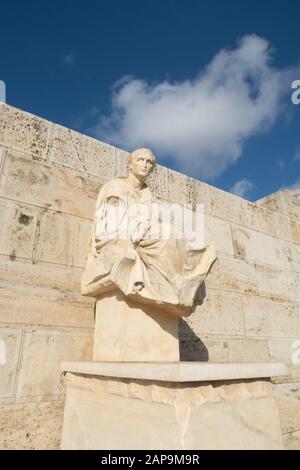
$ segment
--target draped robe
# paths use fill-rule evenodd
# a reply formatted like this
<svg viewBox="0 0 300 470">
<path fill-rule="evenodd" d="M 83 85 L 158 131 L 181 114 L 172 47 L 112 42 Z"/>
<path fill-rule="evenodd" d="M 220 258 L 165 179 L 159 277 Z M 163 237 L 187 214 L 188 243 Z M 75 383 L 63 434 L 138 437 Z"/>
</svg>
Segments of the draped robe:
<svg viewBox="0 0 300 470">
<path fill-rule="evenodd" d="M 186 315 L 193 305 L 198 288 L 205 279 L 216 258 L 216 253 L 213 245 L 208 245 L 196 250 L 187 249 L 187 241 L 183 239 L 155 237 L 151 236 L 152 222 L 151 218 L 152 194 L 145 183 L 142 189 L 134 189 L 126 177 L 114 179 L 104 184 L 99 193 L 96 205 L 96 211 L 89 243 L 86 265 L 81 282 L 81 291 L 82 295 L 98 297 L 111 290 L 118 289 L 126 296 L 142 303 L 155 304 L 167 307 L 176 307 L 178 315 Z M 131 228 L 129 236 L 121 236 L 125 226 Z M 118 210 L 118 224 L 113 218 Z"/>
</svg>

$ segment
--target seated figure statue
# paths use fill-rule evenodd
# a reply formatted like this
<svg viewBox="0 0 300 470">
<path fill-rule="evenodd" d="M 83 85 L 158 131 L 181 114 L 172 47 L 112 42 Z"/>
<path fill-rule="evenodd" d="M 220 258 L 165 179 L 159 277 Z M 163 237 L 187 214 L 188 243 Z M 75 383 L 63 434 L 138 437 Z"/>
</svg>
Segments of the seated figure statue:
<svg viewBox="0 0 300 470">
<path fill-rule="evenodd" d="M 212 265 L 216 259 L 216 253 L 214 247 L 210 245 L 203 246 L 199 249 L 188 249 L 186 239 L 174 237 L 174 230 L 170 227 L 170 237 L 161 237 L 161 221 L 153 222 L 152 212 L 153 200 L 151 193 L 145 181 L 155 167 L 155 157 L 151 150 L 141 148 L 130 153 L 128 164 L 129 173 L 127 177 L 116 178 L 104 184 L 99 193 L 96 205 L 96 212 L 89 244 L 87 260 L 81 283 L 81 291 L 82 295 L 100 298 L 102 294 L 118 288 L 128 298 L 141 303 L 151 303 L 175 311 L 179 315 L 187 315 L 193 305 L 197 291 L 209 272 Z M 155 231 L 153 224 L 158 225 Z"/>
</svg>

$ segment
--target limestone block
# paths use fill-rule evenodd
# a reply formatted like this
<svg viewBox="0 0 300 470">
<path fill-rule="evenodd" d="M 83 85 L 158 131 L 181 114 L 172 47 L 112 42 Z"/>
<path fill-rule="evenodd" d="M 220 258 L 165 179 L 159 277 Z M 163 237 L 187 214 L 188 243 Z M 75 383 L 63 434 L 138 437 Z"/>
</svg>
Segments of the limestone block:
<svg viewBox="0 0 300 470">
<path fill-rule="evenodd" d="M 191 204 L 194 210 L 197 204 L 202 205 L 204 213 L 210 214 L 211 209 L 210 186 L 203 182 L 197 180 L 187 176 L 187 204 Z"/>
<path fill-rule="evenodd" d="M 300 216 L 300 193 L 299 189 L 295 189 L 297 190 L 283 190 L 281 193 L 282 209 L 283 213 L 296 220 L 299 220 Z"/>
<path fill-rule="evenodd" d="M 292 268 L 299 273 L 300 273 L 300 247 L 296 245 L 291 245 L 290 247 L 292 259 Z"/>
<path fill-rule="evenodd" d="M 295 220 L 291 220 L 290 218 L 290 225 L 291 237 L 291 241 L 296 244 L 300 245 L 300 222 Z"/>
<path fill-rule="evenodd" d="M 20 352 L 22 331 L 21 330 L 10 328 L 0 328 L 0 400 L 9 398 L 12 399 L 14 391 L 18 369 L 18 361 Z"/>
<path fill-rule="evenodd" d="M 91 222 L 86 220 L 64 214 L 57 213 L 50 211 L 42 211 L 39 230 L 39 235 L 36 252 L 36 261 L 42 261 L 49 262 L 71 266 L 84 267 L 87 253 L 87 248 L 91 230 Z"/>
<path fill-rule="evenodd" d="M 114 176 L 117 177 L 127 176 L 128 172 L 127 166 L 128 162 L 129 152 L 127 152 L 121 149 L 117 148 L 115 150 L 115 172 Z"/>
<path fill-rule="evenodd" d="M 246 226 L 248 225 L 248 212 L 249 202 L 239 197 L 227 192 L 221 190 L 210 185 L 209 189 L 210 193 L 211 205 L 211 214 L 217 217 Z"/>
<path fill-rule="evenodd" d="M 266 264 L 289 269 L 291 261 L 291 256 L 289 244 L 286 241 L 274 238 L 261 232 L 257 232 L 250 230 L 242 229 L 237 227 L 233 227 L 232 230 L 234 250 L 235 256 L 247 259 L 247 260 L 255 262 L 259 264 Z"/>
<path fill-rule="evenodd" d="M 283 438 L 284 446 L 285 450 L 300 450 L 300 431 L 298 431 L 291 433 L 283 434 Z"/>
<path fill-rule="evenodd" d="M 63 127 L 58 125 L 54 125 L 52 135 L 49 151 L 49 161 L 58 163 L 70 168 L 106 179 L 110 179 L 114 177 L 115 171 L 115 147 L 109 145 L 100 141 Z"/>
<path fill-rule="evenodd" d="M 300 313 L 299 306 L 290 302 L 284 301 L 275 301 L 257 296 L 243 296 L 243 302 L 244 312 L 246 320 L 247 330 L 247 334 L 258 336 L 281 337 L 293 337 L 298 334 L 300 334 Z"/>
<path fill-rule="evenodd" d="M 277 230 L 277 234 L 278 238 L 279 238 L 292 242 L 294 241 L 293 230 L 291 226 L 291 219 L 287 216 L 279 213 L 275 214 L 273 211 L 274 216 L 274 220 L 276 221 Z"/>
<path fill-rule="evenodd" d="M 256 265 L 257 282 L 258 290 L 258 294 L 265 296 L 269 296 L 275 299 L 280 299 L 287 300 L 290 298 L 289 293 L 288 283 L 287 276 L 287 272 L 283 270 L 280 270 L 274 267 L 265 265 Z"/>
<path fill-rule="evenodd" d="M 0 283 L 1 287 L 0 306 L 0 322 L 4 324 L 63 326 L 94 328 L 94 299 L 80 296 L 80 284 L 82 269 L 50 264 L 34 264 L 27 262 L 12 261 L 0 258 Z"/>
<path fill-rule="evenodd" d="M 217 259 L 214 263 L 209 273 L 209 274 L 205 280 L 205 288 L 210 289 L 219 289 L 220 287 L 220 274 L 219 263 L 219 259 Z"/>
<path fill-rule="evenodd" d="M 254 204 L 248 204 L 248 227 L 251 227 L 251 229 L 263 232 L 272 236 L 276 238 L 278 235 L 278 221 L 277 214 L 270 210 L 264 207 Z"/>
<path fill-rule="evenodd" d="M 0 218 L 1 222 L 0 235 L 0 254 L 9 255 L 12 260 L 18 257 L 31 259 L 32 257 L 37 222 L 38 210 L 37 208 L 29 205 L 19 203 L 15 203 L 6 199 L 0 198 Z"/>
<path fill-rule="evenodd" d="M 0 195 L 9 198 L 19 201 L 47 207 L 78 216 L 89 218 L 93 218 L 95 210 L 95 203 L 100 188 L 104 180 L 102 182 L 95 178 L 87 175 L 83 176 L 70 170 L 58 165 L 50 165 L 43 162 L 35 161 L 31 156 L 27 156 L 16 151 L 8 150 L 6 154 L 5 164 L 0 179 Z"/>
<path fill-rule="evenodd" d="M 300 431 L 300 383 L 296 383 L 292 384 L 280 384 L 274 385 L 273 391 L 279 412 L 282 431 L 284 434 L 293 432 Z"/>
<path fill-rule="evenodd" d="M 78 360 L 84 360 L 91 359 L 92 351 L 92 335 L 90 331 L 75 329 L 67 331 L 49 330 L 25 331 L 23 348 L 16 397 L 17 401 L 30 401 L 39 400 L 44 397 L 59 395 L 64 394 L 64 388 L 60 380 L 60 363 L 64 360 L 74 360 L 75 356 Z"/>
<path fill-rule="evenodd" d="M 173 203 L 181 204 L 185 204 L 192 203 L 190 199 L 189 190 L 189 178 L 185 175 L 160 165 L 157 165 L 154 170 L 152 174 L 148 177 L 147 183 L 152 193 L 155 197 L 160 198 Z"/>
<path fill-rule="evenodd" d="M 1 173 L 4 160 L 5 152 L 5 148 L 0 146 L 0 173 Z"/>
<path fill-rule="evenodd" d="M 120 292 L 105 295 L 96 301 L 96 319 L 94 340 L 93 361 L 148 362 L 174 362 L 179 361 L 178 319 L 175 314 L 168 313 L 156 306 L 136 304 L 128 299 Z"/>
<path fill-rule="evenodd" d="M 281 449 L 283 445 L 281 435 L 278 412 L 267 382 L 255 381 L 248 383 L 222 383 L 216 386 L 194 382 L 187 385 L 135 380 L 126 381 L 119 379 L 114 380 L 101 377 L 85 377 L 79 374 L 66 373 L 67 394 L 62 441 L 62 449 L 157 449 Z"/>
<path fill-rule="evenodd" d="M 291 301 L 300 302 L 300 272 L 287 271 L 288 288 Z"/>
<path fill-rule="evenodd" d="M 221 288 L 223 289 L 248 293 L 256 293 L 257 289 L 257 285 L 256 272 L 254 263 L 250 263 L 245 260 L 236 259 L 230 256 L 221 255 L 219 256 L 220 276 Z"/>
<path fill-rule="evenodd" d="M 204 242 L 214 245 L 218 253 L 220 252 L 226 254 L 233 255 L 233 248 L 231 230 L 230 223 L 210 215 L 204 214 Z"/>
<path fill-rule="evenodd" d="M 36 403 L 29 403 L 0 406 L 0 450 L 58 450 L 60 446 L 64 401 L 52 401 Z"/>
<path fill-rule="evenodd" d="M 253 379 L 263 378 L 265 380 L 270 377 L 274 378 L 278 378 L 287 374 L 287 368 L 285 364 L 281 362 L 275 362 L 259 363 L 255 362 L 249 363 L 227 363 L 223 364 L 207 362 L 177 362 L 173 363 L 161 362 L 150 362 L 146 364 L 142 362 L 75 362 L 62 362 L 61 369 L 64 373 L 68 372 L 94 376 L 109 377 L 117 379 L 132 379 L 158 381 L 165 383 L 180 384 L 187 384 L 191 382 L 212 382 Z"/>
<path fill-rule="evenodd" d="M 7 325 L 13 324 L 20 325 L 36 325 L 72 327 L 82 327 L 93 328 L 94 322 L 94 304 L 93 299 L 86 299 L 78 294 L 67 293 L 62 290 L 42 288 L 38 286 L 32 286 L 24 284 L 10 283 L 5 282 L 1 285 L 0 308 L 0 323 Z M 27 280 L 31 281 L 29 275 Z"/>
<path fill-rule="evenodd" d="M 277 213 L 280 213 L 285 214 L 283 200 L 283 195 L 282 191 L 277 191 L 279 192 L 274 193 L 263 198 L 257 201 L 256 200 L 256 204 L 262 206 L 271 210 Z"/>
<path fill-rule="evenodd" d="M 245 337 L 243 338 L 230 338 L 229 344 L 230 356 L 230 362 L 265 362 L 270 360 L 270 357 L 268 345 L 268 341 L 265 339 L 250 339 Z"/>
<path fill-rule="evenodd" d="M 195 361 L 204 362 L 206 361 L 222 363 L 226 363 L 230 362 L 229 343 L 229 338 L 224 337 L 201 335 L 198 338 L 193 331 L 188 327 L 180 328 L 181 324 L 179 324 L 180 342 L 180 361 Z M 181 333 L 182 328 L 185 333 Z"/>
<path fill-rule="evenodd" d="M 297 190 L 285 190 L 279 191 L 264 198 L 258 201 L 257 200 L 257 204 L 262 205 L 271 209 L 275 211 L 290 217 L 293 219 L 299 220 L 300 216 L 300 191 L 296 189 Z"/>
<path fill-rule="evenodd" d="M 47 149 L 47 145 L 50 126 L 50 122 L 18 109 L 6 104 L 0 103 L 0 144 L 1 144 L 7 147 L 17 149 L 38 157 L 41 158 L 45 158 Z"/>
<path fill-rule="evenodd" d="M 194 330 L 195 334 L 201 337 L 202 334 L 215 334 L 234 335 L 245 334 L 245 328 L 241 296 L 228 292 L 217 293 L 217 292 L 209 291 L 202 305 L 196 305 L 194 311 L 191 316 L 186 319 L 190 327 Z"/>
<path fill-rule="evenodd" d="M 269 339 L 269 348 L 270 352 L 271 360 L 280 361 L 284 362 L 288 367 L 289 379 L 299 382 L 300 378 L 300 351 L 299 342 L 300 336 L 288 339 L 281 338 L 275 339 L 276 338 Z"/>
</svg>

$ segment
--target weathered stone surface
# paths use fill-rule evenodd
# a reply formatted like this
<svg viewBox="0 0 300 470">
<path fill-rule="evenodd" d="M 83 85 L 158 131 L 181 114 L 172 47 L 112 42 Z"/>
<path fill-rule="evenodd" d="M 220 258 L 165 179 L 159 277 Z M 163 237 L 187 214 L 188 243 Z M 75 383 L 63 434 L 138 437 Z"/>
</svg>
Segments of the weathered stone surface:
<svg viewBox="0 0 300 470">
<path fill-rule="evenodd" d="M 153 362 L 149 362 L 146 369 L 143 362 L 88 362 L 79 362 L 70 361 L 61 363 L 61 369 L 64 373 L 81 374 L 94 377 L 102 377 L 113 378 L 117 380 L 129 379 L 134 380 L 141 380 L 159 382 L 169 385 L 173 388 L 184 384 L 188 388 L 196 383 L 208 383 L 214 385 L 220 382 L 235 381 L 241 381 L 241 390 L 250 378 L 256 380 L 262 378 L 261 387 L 271 389 L 270 377 L 279 377 L 287 374 L 287 366 L 281 362 L 276 362 L 258 363 L 254 362 L 248 363 L 228 363 L 228 364 L 192 362 L 175 362 L 171 363 Z"/>
<path fill-rule="evenodd" d="M 239 197 L 221 190 L 210 185 L 209 189 L 211 201 L 211 214 L 216 217 L 247 226 L 248 224 L 248 212 L 249 202 Z"/>
<path fill-rule="evenodd" d="M 203 334 L 214 334 L 237 335 L 245 333 L 245 328 L 242 304 L 240 296 L 229 292 L 227 293 L 220 293 L 212 291 L 209 291 L 202 305 L 197 305 L 191 316 L 187 318 L 188 325 L 194 330 L 195 334 L 200 336 Z"/>
<path fill-rule="evenodd" d="M 115 291 L 108 295 L 104 296 L 97 300 L 93 356 L 93 361 L 130 362 L 175 362 L 179 360 L 178 319 L 176 315 L 165 311 L 157 306 L 153 305 L 141 305 L 132 302 L 128 299 L 120 292 Z"/>
<path fill-rule="evenodd" d="M 299 273 L 291 271 L 287 271 L 288 288 L 290 300 L 297 302 L 300 302 L 300 271 Z"/>
<path fill-rule="evenodd" d="M 284 448 L 287 450 L 300 450 L 300 431 L 296 431 L 296 432 L 284 434 L 283 435 Z"/>
<path fill-rule="evenodd" d="M 60 380 L 60 363 L 65 360 L 72 360 L 76 357 L 78 361 L 90 360 L 92 355 L 92 336 L 91 331 L 78 330 L 65 331 L 49 330 L 25 331 L 23 348 L 16 397 L 18 401 L 29 401 L 43 397 L 47 397 L 64 394 L 64 388 Z"/>
<path fill-rule="evenodd" d="M 256 293 L 257 289 L 257 282 L 256 271 L 254 263 L 250 263 L 244 260 L 237 259 L 230 256 L 221 255 L 219 256 L 220 276 L 221 288 L 227 290 L 227 289 L 237 291 L 248 293 Z"/>
<path fill-rule="evenodd" d="M 217 259 L 213 265 L 209 273 L 209 274 L 205 280 L 205 287 L 208 289 L 219 289 L 220 287 L 220 274 L 219 263 L 219 259 Z"/>
<path fill-rule="evenodd" d="M 50 127 L 50 122 L 35 116 L 31 114 L 12 107 L 6 104 L 0 103 L 0 144 L 6 147 L 17 149 L 38 157 L 39 158 L 45 158 Z"/>
<path fill-rule="evenodd" d="M 38 209 L 32 206 L 13 202 L 0 197 L 0 218 L 1 222 L 0 237 L 0 254 L 9 255 L 12 260 L 18 257 L 31 259 L 33 251 L 36 228 L 37 223 Z"/>
<path fill-rule="evenodd" d="M 49 158 L 51 162 L 59 163 L 70 168 L 106 179 L 112 179 L 115 173 L 115 147 L 109 145 L 92 138 L 83 135 L 71 130 L 58 125 L 54 125 L 52 135 L 49 152 Z"/>
<path fill-rule="evenodd" d="M 36 261 L 41 261 L 80 267 L 84 267 L 89 239 L 91 230 L 91 222 L 86 220 L 64 214 L 57 213 L 50 211 L 43 211 L 41 215 L 36 254 Z"/>
<path fill-rule="evenodd" d="M 271 266 L 263 265 L 256 265 L 257 283 L 258 288 L 258 292 L 260 295 L 267 296 L 271 297 L 275 299 L 282 299 L 287 300 L 290 298 L 289 293 L 287 276 L 287 272 L 283 270 L 280 270 Z"/>
<path fill-rule="evenodd" d="M 5 155 L 5 150 L 4 148 L 0 146 L 0 174 L 1 174 L 4 161 L 5 157 L 4 159 Z"/>
<path fill-rule="evenodd" d="M 213 244 L 218 252 L 228 254 L 233 256 L 233 247 L 232 240 L 230 223 L 221 219 L 205 214 L 204 215 L 204 242 Z"/>
<path fill-rule="evenodd" d="M 299 337 L 287 339 L 280 338 L 278 339 L 269 339 L 269 344 L 270 356 L 272 361 L 282 361 L 288 366 L 289 370 L 290 379 L 299 382 L 300 378 L 300 352 Z"/>
<path fill-rule="evenodd" d="M 33 264 L 29 262 L 12 261 L 0 258 L 0 283 L 1 287 L 0 304 L 0 322 L 4 324 L 38 325 L 80 327 L 94 327 L 94 299 L 80 296 L 80 281 L 82 273 L 82 269 L 49 264 Z"/>
<path fill-rule="evenodd" d="M 291 242 L 295 243 L 299 245 L 300 245 L 300 221 L 298 220 L 299 221 L 290 220 Z"/>
<path fill-rule="evenodd" d="M 274 385 L 273 392 L 275 397 L 279 412 L 282 431 L 284 434 L 293 432 L 300 431 L 300 383 L 295 383 L 293 384 L 280 384 Z"/>
<path fill-rule="evenodd" d="M 207 184 L 191 178 L 188 178 L 188 185 L 190 188 L 190 192 L 189 201 L 193 206 L 197 204 L 203 204 L 203 209 L 206 214 L 211 214 L 211 203 L 210 186 Z"/>
<path fill-rule="evenodd" d="M 267 207 L 275 211 L 290 217 L 293 219 L 299 220 L 300 216 L 300 193 L 299 188 L 295 190 L 285 190 L 279 191 L 268 196 L 258 201 L 257 200 L 257 204 Z"/>
<path fill-rule="evenodd" d="M 296 245 L 292 245 L 291 244 L 290 249 L 292 260 L 292 268 L 299 273 L 300 273 L 300 247 Z"/>
<path fill-rule="evenodd" d="M 20 450 L 25 449 L 30 450 L 59 450 L 60 444 L 64 407 L 64 403 L 61 399 L 60 401 L 52 401 L 36 403 L 29 403 L 0 406 L 0 449 L 5 450 Z"/>
<path fill-rule="evenodd" d="M 299 305 L 284 301 L 275 301 L 256 296 L 243 296 L 243 303 L 244 311 L 246 322 L 248 335 L 275 337 L 295 337 L 295 335 L 300 334 L 300 314 Z"/>
<path fill-rule="evenodd" d="M 234 250 L 235 256 L 247 259 L 249 261 L 253 261 L 259 264 L 266 264 L 289 269 L 292 262 L 290 248 L 288 242 L 272 237 L 261 232 L 233 227 L 232 230 Z"/>
<path fill-rule="evenodd" d="M 259 231 L 270 235 L 273 237 L 278 237 L 278 225 L 277 214 L 270 210 L 264 207 L 254 204 L 249 203 L 248 207 L 248 211 L 247 226 L 253 228 L 251 229 Z"/>
<path fill-rule="evenodd" d="M 259 381 L 254 381 L 248 384 L 238 383 L 221 384 L 217 386 L 195 383 L 183 386 L 178 384 L 162 384 L 161 382 L 112 380 L 99 377 L 88 377 L 68 373 L 66 378 L 67 386 L 67 393 L 62 442 L 62 449 L 219 449 L 279 449 L 283 446 L 282 441 L 278 413 L 267 383 Z"/>
<path fill-rule="evenodd" d="M 8 325 L 12 324 L 27 325 L 38 325 L 68 327 L 82 327 L 93 328 L 94 324 L 94 303 L 92 299 L 84 299 L 78 294 L 65 293 L 61 290 L 40 288 L 37 286 L 10 284 L 6 283 L 1 286 L 0 307 L 0 323 Z"/>
<path fill-rule="evenodd" d="M 230 360 L 232 362 L 268 362 L 270 359 L 270 357 L 268 345 L 268 341 L 265 339 L 250 339 L 243 337 L 245 338 L 231 338 L 229 342 Z"/>
<path fill-rule="evenodd" d="M 180 342 L 180 361 L 194 361 L 205 362 L 207 361 L 221 363 L 226 363 L 230 362 L 229 338 L 224 337 L 200 335 L 197 337 L 193 331 L 189 328 L 187 324 L 183 326 L 180 322 L 179 326 Z"/>
<path fill-rule="evenodd" d="M 128 164 L 129 152 L 127 152 L 121 149 L 117 148 L 115 150 L 115 172 L 114 176 L 117 177 L 122 177 L 127 175 L 128 171 L 127 164 Z"/>
<path fill-rule="evenodd" d="M 163 199 L 173 203 L 181 204 L 185 204 L 192 203 L 190 199 L 189 190 L 189 179 L 187 176 L 167 168 L 160 165 L 157 165 L 147 181 L 148 186 L 155 197 Z"/>
<path fill-rule="evenodd" d="M 9 198 L 22 202 L 38 205 L 82 217 L 89 218 L 93 218 L 95 210 L 95 203 L 100 188 L 102 184 L 99 180 L 91 176 L 78 174 L 58 165 L 50 165 L 43 162 L 37 162 L 30 156 L 22 154 L 16 151 L 8 150 L 6 154 L 5 164 L 0 179 L 0 195 Z"/>
<path fill-rule="evenodd" d="M 21 344 L 21 340 L 22 332 L 19 330 L 11 328 L 0 328 L 0 400 L 4 398 L 13 398 L 14 391 L 18 369 L 18 363 L 20 351 Z"/>
</svg>

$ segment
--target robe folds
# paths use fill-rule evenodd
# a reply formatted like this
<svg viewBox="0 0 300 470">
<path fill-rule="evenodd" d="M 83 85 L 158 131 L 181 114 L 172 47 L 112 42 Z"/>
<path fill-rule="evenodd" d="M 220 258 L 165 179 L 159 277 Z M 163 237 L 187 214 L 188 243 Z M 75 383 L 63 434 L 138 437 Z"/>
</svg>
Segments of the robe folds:
<svg viewBox="0 0 300 470">
<path fill-rule="evenodd" d="M 198 249 L 189 249 L 187 242 L 183 237 L 179 239 L 173 236 L 174 228 L 170 222 L 170 238 L 161 237 L 162 229 L 161 222 L 155 221 L 152 216 L 153 199 L 150 191 L 146 184 L 141 189 L 135 190 L 125 177 L 114 179 L 104 184 L 99 193 L 96 204 L 96 211 L 93 223 L 86 262 L 86 266 L 81 279 L 81 294 L 98 298 L 107 292 L 118 289 L 126 296 L 142 303 L 155 304 L 167 307 L 176 307 L 180 315 L 186 315 L 193 305 L 197 291 L 209 272 L 212 265 L 216 259 L 216 251 L 212 245 L 206 245 Z M 153 224 L 157 224 L 155 232 Z"/>
</svg>

